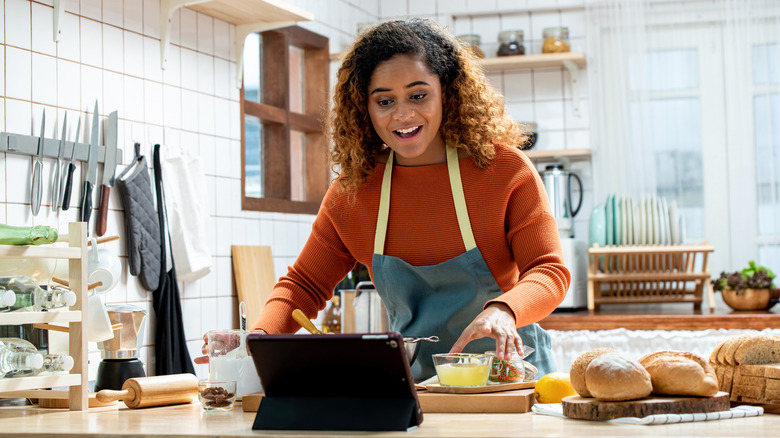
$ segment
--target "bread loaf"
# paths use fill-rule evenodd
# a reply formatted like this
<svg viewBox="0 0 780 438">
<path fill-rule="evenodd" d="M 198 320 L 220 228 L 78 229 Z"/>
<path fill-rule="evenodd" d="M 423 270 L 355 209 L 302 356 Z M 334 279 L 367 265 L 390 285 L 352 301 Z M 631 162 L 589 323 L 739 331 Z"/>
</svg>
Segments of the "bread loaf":
<svg viewBox="0 0 780 438">
<path fill-rule="evenodd" d="M 617 353 L 616 350 L 609 348 L 598 348 L 587 351 L 576 358 L 572 365 L 570 372 L 570 380 L 575 391 L 582 397 L 593 397 L 587 387 L 585 379 L 585 372 L 592 361 L 596 358 L 607 353 Z"/>
<path fill-rule="evenodd" d="M 629 359 L 617 353 L 607 353 L 597 357 L 591 361 L 585 372 L 585 378 L 587 389 L 593 397 L 601 401 L 620 401 L 640 399 L 648 396 L 653 390 L 650 375 L 638 362 Z"/>
<path fill-rule="evenodd" d="M 716 395 L 719 389 L 716 375 L 712 367 L 700 357 L 691 353 L 667 350 L 649 354 L 639 359 L 639 363 L 645 368 L 650 375 L 654 394 L 667 395 L 684 395 L 710 397 Z"/>
<path fill-rule="evenodd" d="M 758 334 L 742 341 L 736 348 L 733 354 L 733 360 L 738 364 L 767 364 L 780 362 L 780 339 L 775 336 L 763 334 Z"/>
</svg>

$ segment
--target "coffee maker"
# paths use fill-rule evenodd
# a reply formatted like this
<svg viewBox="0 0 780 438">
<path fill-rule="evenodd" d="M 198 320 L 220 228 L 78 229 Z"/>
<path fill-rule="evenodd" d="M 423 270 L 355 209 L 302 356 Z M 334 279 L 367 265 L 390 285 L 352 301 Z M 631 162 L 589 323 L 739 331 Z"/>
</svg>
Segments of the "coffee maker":
<svg viewBox="0 0 780 438">
<path fill-rule="evenodd" d="M 147 311 L 137 306 L 126 304 L 113 304 L 105 306 L 112 326 L 121 325 L 113 330 L 113 338 L 97 343 L 98 348 L 101 352 L 101 361 L 98 367 L 95 389 L 96 392 L 103 389 L 121 390 L 124 383 L 127 379 L 137 377 L 146 377 L 143 364 L 138 357 Z"/>
</svg>

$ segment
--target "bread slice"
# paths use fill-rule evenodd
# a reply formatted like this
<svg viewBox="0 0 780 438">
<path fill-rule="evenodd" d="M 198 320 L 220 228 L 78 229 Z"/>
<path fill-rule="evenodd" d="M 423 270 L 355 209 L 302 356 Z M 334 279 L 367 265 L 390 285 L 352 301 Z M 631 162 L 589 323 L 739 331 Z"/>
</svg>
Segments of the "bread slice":
<svg viewBox="0 0 780 438">
<path fill-rule="evenodd" d="M 718 354 L 722 347 L 728 342 L 729 338 L 726 338 L 718 344 L 716 346 L 713 350 L 709 358 L 709 362 L 712 363 L 720 364 L 721 363 L 718 359 Z"/>
<path fill-rule="evenodd" d="M 732 401 L 742 401 L 746 397 L 752 399 L 760 400 L 764 398 L 765 394 L 765 387 L 761 386 L 751 386 L 743 385 L 741 386 L 734 386 L 732 394 L 736 399 L 732 398 Z"/>
<path fill-rule="evenodd" d="M 780 379 L 780 363 L 769 364 L 763 365 L 764 369 L 764 376 L 768 378 L 775 379 Z"/>
<path fill-rule="evenodd" d="M 733 383 L 733 386 L 766 386 L 768 380 L 764 377 L 752 376 L 746 376 L 741 374 L 736 377 Z"/>
<path fill-rule="evenodd" d="M 653 389 L 653 393 L 664 395 L 682 395 L 710 397 L 717 394 L 719 387 L 717 377 L 711 365 L 695 354 L 684 352 L 665 350 L 646 355 L 639 359 L 639 363 L 645 368 L 650 375 Z"/>
<path fill-rule="evenodd" d="M 762 334 L 758 334 L 747 339 L 737 346 L 733 354 L 733 360 L 739 364 L 768 364 L 780 362 L 780 338 L 770 335 Z"/>
<path fill-rule="evenodd" d="M 571 367 L 570 372 L 570 380 L 575 391 L 582 397 L 593 397 L 587 387 L 585 379 L 585 372 L 592 361 L 596 358 L 607 353 L 617 353 L 616 350 L 609 348 L 598 348 L 587 351 L 576 358 Z"/>
<path fill-rule="evenodd" d="M 765 377 L 767 366 L 765 365 L 739 365 L 741 375 L 746 376 Z"/>
<path fill-rule="evenodd" d="M 738 365 L 734 358 L 734 353 L 743 342 L 756 335 L 753 333 L 749 333 L 730 338 L 722 347 L 718 353 L 718 361 L 723 364 Z"/>
<path fill-rule="evenodd" d="M 772 389 L 766 388 L 764 398 L 767 400 L 773 400 L 780 399 L 780 389 Z"/>
<path fill-rule="evenodd" d="M 729 365 L 721 365 L 721 369 L 723 370 L 723 379 L 722 383 L 720 387 L 721 391 L 732 393 L 732 389 L 733 379 L 736 367 Z"/>
<path fill-rule="evenodd" d="M 766 379 L 766 385 L 765 385 L 767 390 L 780 390 L 780 379 Z"/>
</svg>

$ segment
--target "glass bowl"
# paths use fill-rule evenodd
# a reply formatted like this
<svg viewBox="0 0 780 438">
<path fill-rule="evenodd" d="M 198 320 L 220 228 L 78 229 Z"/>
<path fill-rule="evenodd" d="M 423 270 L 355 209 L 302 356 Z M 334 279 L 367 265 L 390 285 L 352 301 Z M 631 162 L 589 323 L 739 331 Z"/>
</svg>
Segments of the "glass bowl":
<svg viewBox="0 0 780 438">
<path fill-rule="evenodd" d="M 204 410 L 232 410 L 234 402 L 236 398 L 236 381 L 200 380 L 198 384 L 198 397 Z"/>
<path fill-rule="evenodd" d="M 493 356 L 486 354 L 456 353 L 448 353 L 444 354 L 434 354 L 433 357 L 434 364 L 440 385 L 445 386 L 457 386 L 461 387 L 480 386 L 486 385 L 490 372 Z"/>
</svg>

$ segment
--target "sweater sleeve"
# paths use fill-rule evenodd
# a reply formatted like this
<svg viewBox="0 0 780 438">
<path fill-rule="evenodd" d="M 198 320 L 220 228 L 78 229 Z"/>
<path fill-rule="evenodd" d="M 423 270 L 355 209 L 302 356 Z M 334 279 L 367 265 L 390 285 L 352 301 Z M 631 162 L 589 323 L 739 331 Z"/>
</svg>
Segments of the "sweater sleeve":
<svg viewBox="0 0 780 438">
<path fill-rule="evenodd" d="M 487 303 L 502 302 L 509 306 L 514 314 L 517 328 L 539 321 L 550 314 L 564 299 L 571 280 L 570 272 L 564 264 L 561 244 L 556 223 L 542 182 L 532 163 L 521 153 L 523 164 L 507 201 L 505 221 L 507 240 L 520 273 L 517 282 L 506 290 L 503 295 Z"/>
<path fill-rule="evenodd" d="M 335 228 L 326 203 L 330 203 L 333 194 L 329 191 L 312 226 L 312 230 L 307 241 L 293 265 L 289 267 L 287 274 L 279 279 L 253 328 L 262 329 L 271 334 L 286 333 L 294 333 L 300 329 L 300 325 L 292 319 L 291 314 L 294 309 L 300 309 L 309 319 L 314 319 L 332 297 L 334 288 L 355 265 L 356 261 L 346 248 Z"/>
</svg>

